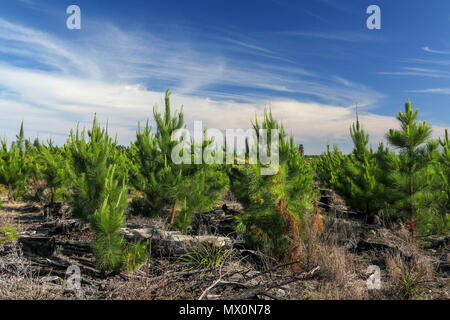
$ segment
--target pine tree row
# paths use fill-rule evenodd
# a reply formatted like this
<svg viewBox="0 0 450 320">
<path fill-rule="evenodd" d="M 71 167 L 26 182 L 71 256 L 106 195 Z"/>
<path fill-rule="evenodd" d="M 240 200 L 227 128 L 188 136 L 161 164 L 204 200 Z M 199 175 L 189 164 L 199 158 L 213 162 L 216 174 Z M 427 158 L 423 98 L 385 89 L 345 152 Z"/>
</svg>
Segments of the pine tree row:
<svg viewBox="0 0 450 320">
<path fill-rule="evenodd" d="M 253 141 L 246 140 L 245 150 L 229 150 L 226 140 L 222 148 L 215 148 L 212 156 L 225 159 L 231 154 L 233 164 L 208 164 L 195 158 L 196 150 L 202 152 L 214 145 L 205 128 L 201 144 L 193 140 L 174 141 L 171 137 L 176 130 L 185 128 L 183 110 L 172 112 L 170 104 L 170 92 L 166 91 L 164 114 L 155 107 L 153 111 L 154 130 L 147 121 L 144 127 L 139 124 L 134 142 L 128 147 L 119 146 L 116 139 L 110 138 L 107 127 L 102 129 L 95 116 L 91 129 L 73 130 L 64 146 L 57 146 L 50 140 L 45 144 L 24 139 L 23 124 L 16 140 L 9 145 L 2 139 L 0 153 L 0 184 L 6 187 L 9 198 L 39 201 L 52 205 L 56 200 L 70 203 L 76 216 L 90 224 L 95 235 L 92 245 L 99 267 L 107 272 L 133 269 L 147 258 L 146 243 L 127 244 L 121 232 L 127 213 L 165 217 L 172 228 L 188 233 L 194 213 L 211 210 L 229 189 L 244 206 L 244 211 L 235 217 L 235 229 L 245 237 L 248 246 L 261 249 L 282 261 L 297 260 L 300 254 L 305 218 L 313 213 L 314 202 L 317 197 L 313 187 L 314 170 L 322 183 L 332 188 L 350 204 L 367 216 L 383 212 L 385 218 L 391 221 L 408 221 L 412 232 L 416 229 L 423 234 L 449 232 L 450 176 L 450 149 L 448 132 L 443 140 L 437 141 L 430 138 L 431 130 L 427 124 L 417 122 L 418 111 L 413 112 L 410 102 L 406 102 L 405 111 L 398 114 L 400 129 L 388 131 L 386 138 L 393 150 L 381 144 L 376 151 L 369 147 L 369 136 L 361 124 L 358 116 L 349 131 L 355 147 L 350 155 L 343 155 L 337 147 L 330 148 L 310 165 L 294 143 L 293 137 L 287 137 L 282 124 L 274 119 L 270 110 L 265 111 L 262 123 L 256 118 L 253 124 Z M 260 148 L 270 156 L 272 152 L 280 152 L 276 175 L 262 175 L 263 170 L 274 169 L 275 163 L 265 163 L 260 157 Z M 184 144 L 177 156 L 190 158 L 192 164 L 178 164 L 173 161 L 173 149 L 180 141 Z M 272 150 L 271 133 L 274 129 L 279 131 L 278 150 Z M 260 129 L 266 130 L 268 136 L 260 135 Z M 256 153 L 256 162 L 250 160 Z"/>
<path fill-rule="evenodd" d="M 386 136 L 386 140 L 393 150 L 381 143 L 375 152 L 369 145 L 369 136 L 362 127 L 357 114 L 356 123 L 349 129 L 354 146 L 352 153 L 344 156 L 336 146 L 333 151 L 328 150 L 314 163 L 317 174 L 322 183 L 332 188 L 345 199 L 348 204 L 358 209 L 367 216 L 382 213 L 385 219 L 389 221 L 406 221 L 412 234 L 416 230 L 422 235 L 445 233 L 450 232 L 449 183 L 450 175 L 449 146 L 448 131 L 446 131 L 444 140 L 437 141 L 431 138 L 432 131 L 425 121 L 421 123 L 417 121 L 418 110 L 413 111 L 410 100 L 405 105 L 405 111 L 398 113 L 397 118 L 400 125 L 399 129 L 390 129 Z"/>
</svg>

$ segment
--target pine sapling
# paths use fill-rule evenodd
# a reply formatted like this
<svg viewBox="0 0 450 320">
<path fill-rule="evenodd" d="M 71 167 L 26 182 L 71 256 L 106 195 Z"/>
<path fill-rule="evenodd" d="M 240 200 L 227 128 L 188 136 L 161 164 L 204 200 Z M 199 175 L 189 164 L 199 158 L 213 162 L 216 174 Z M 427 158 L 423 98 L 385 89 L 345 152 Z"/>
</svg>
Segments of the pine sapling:
<svg viewBox="0 0 450 320">
<path fill-rule="evenodd" d="M 405 212 L 410 222 L 410 232 L 414 236 L 416 214 L 421 210 L 425 210 L 429 208 L 427 203 L 424 201 L 426 193 L 430 191 L 427 174 L 427 170 L 431 163 L 431 156 L 436 147 L 429 141 L 431 134 L 431 128 L 424 122 L 420 123 L 416 120 L 419 110 L 413 111 L 411 107 L 411 101 L 405 102 L 405 112 L 399 112 L 397 118 L 401 125 L 401 129 L 390 129 L 386 136 L 388 142 L 399 150 L 399 171 L 391 173 L 395 182 L 394 186 L 400 198 L 395 203 L 401 212 Z"/>
<path fill-rule="evenodd" d="M 100 208 L 96 210 L 90 219 L 91 225 L 95 235 L 95 238 L 91 244 L 96 258 L 96 262 L 101 270 L 109 272 L 115 272 L 120 271 L 123 266 L 125 251 L 125 241 L 121 231 L 125 218 L 125 212 L 127 205 L 127 188 L 124 180 L 120 182 L 114 178 L 115 166 L 110 166 L 104 184 L 105 184 L 106 196 Z"/>
</svg>

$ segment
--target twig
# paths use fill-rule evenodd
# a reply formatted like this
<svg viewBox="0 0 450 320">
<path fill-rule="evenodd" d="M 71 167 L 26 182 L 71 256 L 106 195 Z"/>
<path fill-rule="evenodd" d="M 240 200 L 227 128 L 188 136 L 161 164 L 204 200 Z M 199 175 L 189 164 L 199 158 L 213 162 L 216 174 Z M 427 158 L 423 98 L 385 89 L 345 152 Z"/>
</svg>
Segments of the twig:
<svg viewBox="0 0 450 320">
<path fill-rule="evenodd" d="M 151 243 L 153 236 L 153 234 L 148 241 L 148 254 L 146 276 L 147 276 L 146 279 L 145 287 L 147 290 L 148 286 L 149 278 L 148 276 L 150 272 L 150 268 L 151 252 Z"/>
<path fill-rule="evenodd" d="M 259 294 L 262 295 L 263 295 L 268 297 L 274 300 L 280 300 L 279 298 L 270 294 L 266 292 L 263 292 Z"/>
<path fill-rule="evenodd" d="M 267 285 L 263 286 L 260 285 L 252 287 L 247 290 L 242 294 L 237 296 L 232 299 L 241 300 L 246 299 L 260 295 L 267 295 L 267 291 L 287 284 L 301 280 L 304 280 L 313 276 L 316 272 L 320 270 L 320 266 L 317 266 L 310 271 L 301 274 L 297 276 L 295 275 L 286 280 L 281 282 L 275 281 Z"/>
<path fill-rule="evenodd" d="M 149 280 L 158 280 L 165 277 L 170 276 L 181 276 L 192 275 L 200 273 L 213 271 L 217 269 L 215 268 L 209 268 L 207 269 L 203 269 L 186 271 L 176 272 L 167 272 L 162 275 L 154 277 L 144 276 L 135 275 L 131 274 L 120 273 L 120 276 L 125 279 L 130 278 L 149 278 Z"/>
<path fill-rule="evenodd" d="M 260 272 L 260 273 L 250 277 L 246 281 L 251 280 L 265 274 L 270 273 L 280 268 L 292 265 L 297 264 L 301 262 L 300 260 L 296 260 L 296 261 L 285 263 L 277 265 L 274 267 L 270 269 Z"/>
<path fill-rule="evenodd" d="M 206 294 L 208 292 L 215 286 L 220 282 L 223 276 L 222 274 L 222 270 L 223 266 L 230 254 L 231 254 L 232 250 L 229 250 L 227 254 L 223 260 L 220 266 L 219 271 L 219 278 L 210 286 L 206 289 L 205 289 L 201 295 L 198 300 L 202 300 L 203 298 Z M 229 272 L 227 271 L 225 274 L 226 274 Z"/>
</svg>

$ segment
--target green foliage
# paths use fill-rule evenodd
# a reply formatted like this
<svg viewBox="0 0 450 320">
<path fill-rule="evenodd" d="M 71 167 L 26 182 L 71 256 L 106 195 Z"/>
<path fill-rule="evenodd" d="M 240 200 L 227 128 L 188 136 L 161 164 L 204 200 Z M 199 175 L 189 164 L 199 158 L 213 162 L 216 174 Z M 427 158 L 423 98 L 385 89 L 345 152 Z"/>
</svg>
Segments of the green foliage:
<svg viewBox="0 0 450 320">
<path fill-rule="evenodd" d="M 443 151 L 437 156 L 437 160 L 435 163 L 435 169 L 437 180 L 434 190 L 434 192 L 437 198 L 439 214 L 435 215 L 428 219 L 428 229 L 430 229 L 431 233 L 440 234 L 447 234 L 450 230 L 450 141 L 448 131 L 446 128 L 445 133 L 445 137 L 439 141 Z"/>
<path fill-rule="evenodd" d="M 391 129 L 386 136 L 391 147 L 381 144 L 375 152 L 369 144 L 369 136 L 357 118 L 349 131 L 354 145 L 351 154 L 345 156 L 336 146 L 317 157 L 305 158 L 303 145 L 297 146 L 287 137 L 282 124 L 273 119 L 272 113 L 266 110 L 261 125 L 257 118 L 253 124 L 254 146 L 247 140 L 244 152 L 234 150 L 234 160 L 245 160 L 233 165 L 209 164 L 196 158 L 198 151 L 203 152 L 214 145 L 213 140 L 207 138 L 207 129 L 199 146 L 192 140 L 181 140 L 185 148 L 178 154 L 191 160 L 192 164 L 176 164 L 172 158 L 172 151 L 181 141 L 172 140 L 173 132 L 184 128 L 182 110 L 173 112 L 170 105 L 170 92 L 166 91 L 164 113 L 153 108 L 154 130 L 147 124 L 138 127 L 135 140 L 129 148 L 117 145 L 117 139 L 109 138 L 107 129 L 99 126 L 95 116 L 91 130 L 73 131 L 64 147 L 55 146 L 50 140 L 47 144 L 25 139 L 22 125 L 15 141 L 10 144 L 1 139 L 0 152 L 0 185 L 8 191 L 8 199 L 24 197 L 35 187 L 34 197 L 45 195 L 44 189 L 53 190 L 50 200 L 70 201 L 76 216 L 92 224 L 95 234 L 93 246 L 98 266 L 105 271 L 132 270 L 140 267 L 147 254 L 144 242 L 126 246 L 120 229 L 123 224 L 127 207 L 128 186 L 132 187 L 135 198 L 141 202 L 140 211 L 150 215 L 170 213 L 170 223 L 183 233 L 188 233 L 195 212 L 211 210 L 229 187 L 246 209 L 236 216 L 236 227 L 244 236 L 249 246 L 262 249 L 280 259 L 292 259 L 298 250 L 303 218 L 312 212 L 313 169 L 322 183 L 332 188 L 345 199 L 347 203 L 367 214 L 384 211 L 386 219 L 415 222 L 417 232 L 423 235 L 448 233 L 450 229 L 450 143 L 447 129 L 444 138 L 438 141 L 431 140 L 431 127 L 417 121 L 418 111 L 413 111 L 409 100 L 397 117 L 401 126 L 399 130 Z M 279 166 L 277 175 L 263 175 L 263 169 L 274 168 L 274 164 L 263 164 L 259 156 L 260 141 L 271 155 L 271 130 L 279 130 Z M 226 159 L 227 149 L 213 151 L 213 156 Z M 256 165 L 250 162 L 250 155 L 254 150 L 258 156 Z M 200 256 L 205 256 L 205 252 L 195 255 L 195 263 L 202 264 Z M 259 128 L 267 130 L 268 138 L 260 134 Z"/>
<path fill-rule="evenodd" d="M 337 185 L 341 176 L 341 169 L 346 157 L 342 153 L 336 145 L 334 146 L 332 151 L 330 150 L 330 146 L 331 145 L 327 144 L 327 151 L 318 158 L 313 159 L 313 165 L 316 173 L 321 182 L 327 187 L 336 188 Z"/>
<path fill-rule="evenodd" d="M 148 256 L 149 252 L 148 251 L 149 241 L 147 240 L 146 242 L 140 241 L 135 242 L 129 245 L 127 249 L 127 254 L 125 255 L 126 259 L 125 264 L 127 272 L 132 272 L 141 268 L 145 265 L 148 260 Z"/>
<path fill-rule="evenodd" d="M 397 118 L 401 125 L 401 129 L 391 129 L 386 136 L 388 142 L 399 150 L 398 158 L 397 162 L 398 168 L 387 173 L 394 182 L 390 190 L 396 197 L 394 204 L 398 211 L 398 215 L 412 221 L 421 215 L 428 215 L 432 214 L 433 205 L 432 190 L 429 182 L 434 173 L 433 169 L 431 166 L 434 162 L 435 153 L 437 148 L 437 144 L 430 140 L 431 132 L 431 128 L 424 122 L 419 124 L 416 120 L 419 110 L 412 111 L 411 104 L 408 100 L 405 105 L 405 112 L 399 112 Z"/>
<path fill-rule="evenodd" d="M 156 138 L 158 146 L 163 157 L 167 159 L 171 158 L 171 154 L 173 149 L 177 144 L 177 142 L 172 140 L 172 134 L 177 130 L 183 128 L 184 119 L 184 115 L 181 108 L 180 112 L 176 111 L 172 117 L 170 105 L 170 91 L 167 89 L 165 97 L 165 111 L 164 115 L 160 114 L 155 106 L 153 112 L 155 121 L 157 126 L 156 128 L 157 130 L 155 138 Z"/>
<path fill-rule="evenodd" d="M 16 141 L 12 142 L 8 150 L 7 142 L 5 139 L 1 139 L 0 159 L 0 184 L 6 186 L 8 193 L 8 199 L 17 199 L 20 194 L 23 194 L 28 180 L 31 175 L 33 160 L 25 146 L 23 123 L 22 121 L 19 135 L 15 136 L 17 137 Z"/>
<path fill-rule="evenodd" d="M 18 239 L 18 231 L 16 227 L 12 226 L 2 226 L 4 227 L 0 227 L 0 244 L 3 244 L 15 241 Z"/>
<path fill-rule="evenodd" d="M 402 298 L 406 300 L 414 299 L 421 296 L 425 287 L 425 272 L 413 272 L 412 270 L 405 268 L 401 268 L 400 291 Z"/>
<path fill-rule="evenodd" d="M 395 148 L 397 152 L 392 151 L 381 142 L 376 152 L 368 148 L 369 136 L 364 130 L 359 121 L 358 117 L 350 129 L 350 134 L 354 144 L 353 153 L 343 156 L 336 146 L 332 152 L 328 144 L 326 152 L 312 162 L 318 177 L 325 186 L 332 188 L 345 199 L 348 204 L 362 211 L 367 214 L 376 213 L 383 209 L 385 219 L 398 220 L 407 220 L 411 222 L 411 232 L 416 226 L 418 232 L 423 235 L 428 234 L 446 233 L 449 229 L 448 201 L 449 197 L 448 183 L 449 179 L 449 150 L 448 134 L 440 143 L 443 152 L 438 152 L 438 142 L 430 139 L 431 129 L 425 122 L 417 123 L 418 109 L 414 113 L 408 100 L 405 106 L 405 112 L 399 112 L 397 118 L 400 122 L 401 128 L 397 130 L 391 129 L 386 136 L 389 143 Z"/>
<path fill-rule="evenodd" d="M 439 142 L 442 148 L 442 152 L 438 155 L 438 160 L 436 163 L 436 168 L 438 176 L 440 180 L 441 185 L 440 196 L 441 206 L 446 212 L 450 211 L 450 141 L 448 131 L 446 128 L 445 133 L 445 138 Z"/>
<path fill-rule="evenodd" d="M 209 165 L 203 164 L 201 165 L 192 165 L 191 171 L 185 177 L 180 188 L 180 194 L 185 196 L 183 207 L 175 219 L 175 225 L 183 234 L 187 233 L 187 230 L 190 225 L 194 213 L 211 210 L 214 204 L 218 202 L 228 187 L 229 183 L 229 179 L 227 174 L 220 165 L 214 164 Z M 187 168 L 184 172 L 188 172 Z"/>
<path fill-rule="evenodd" d="M 125 218 L 125 210 L 127 206 L 127 189 L 124 178 L 120 183 L 115 178 L 115 166 L 111 165 L 107 171 L 107 175 L 104 182 L 104 188 L 106 196 L 102 204 L 90 218 L 91 226 L 95 234 L 95 238 L 92 243 L 93 252 L 96 258 L 96 262 L 100 269 L 106 271 L 116 272 L 121 270 L 123 266 L 125 249 L 124 245 L 125 243 L 123 235 L 121 231 Z"/>
<path fill-rule="evenodd" d="M 379 200 L 384 191 L 384 185 L 378 182 L 378 177 L 382 175 L 377 163 L 376 155 L 372 148 L 368 149 L 369 138 L 369 134 L 365 132 L 359 121 L 358 113 L 355 122 L 350 129 L 350 133 L 354 146 L 352 153 L 346 157 L 340 164 L 340 169 L 338 178 L 333 180 L 333 188 L 336 189 L 353 208 L 357 208 L 361 210 L 367 215 L 377 212 L 383 205 Z"/>
<path fill-rule="evenodd" d="M 385 173 L 379 160 L 384 156 L 386 158 L 393 155 L 381 143 L 376 153 L 371 147 L 368 147 L 369 141 L 369 134 L 365 131 L 360 123 L 358 113 L 355 121 L 350 128 L 350 133 L 354 146 L 351 154 L 347 155 L 343 155 L 335 145 L 332 152 L 327 144 L 327 152 L 321 155 L 320 158 L 314 160 L 313 164 L 320 181 L 326 186 L 332 188 L 346 200 L 346 202 L 354 208 L 359 209 L 366 215 L 377 212 L 381 208 L 385 206 L 385 198 L 387 194 L 384 181 L 385 177 Z"/>
<path fill-rule="evenodd" d="M 179 261 L 185 265 L 184 271 L 187 271 L 195 269 L 211 269 L 220 267 L 230 252 L 222 246 L 210 245 L 211 244 L 198 243 L 198 245 L 191 247 L 189 251 L 181 256 L 180 255 Z"/>
<path fill-rule="evenodd" d="M 183 207 L 182 208 L 180 213 L 176 216 L 175 221 L 175 225 L 178 230 L 183 234 L 187 234 L 189 226 L 191 225 L 192 219 L 191 215 L 188 209 L 187 204 L 186 198 L 185 198 Z"/>
<path fill-rule="evenodd" d="M 90 223 L 95 235 L 92 245 L 98 267 L 105 272 L 118 272 L 123 268 L 125 260 L 125 242 L 121 230 L 124 222 L 128 196 L 127 181 L 128 160 L 124 150 L 117 149 L 117 143 L 110 138 L 106 129 L 102 129 L 97 123 L 96 117 L 94 118 L 92 129 L 87 132 L 88 139 L 86 139 L 85 129 L 80 133 L 77 127 L 76 135 L 72 130 L 64 151 L 66 158 L 66 173 L 70 181 L 71 195 L 70 199 L 74 209 L 74 213 L 80 218 Z M 46 158 L 49 165 L 48 175 L 55 185 L 59 182 L 58 173 L 58 161 L 52 165 L 52 157 Z"/>
<path fill-rule="evenodd" d="M 165 101 L 165 114 L 161 115 L 155 106 L 153 113 L 157 125 L 156 136 L 152 133 L 147 120 L 146 126 L 142 131 L 140 124 L 136 133 L 136 141 L 132 144 L 132 148 L 131 156 L 133 165 L 131 175 L 131 181 L 134 187 L 142 193 L 147 203 L 150 214 L 160 213 L 165 205 L 169 205 L 173 211 L 177 200 L 179 199 L 180 187 L 183 177 L 181 167 L 173 164 L 171 157 L 171 150 L 178 143 L 171 140 L 172 132 L 183 127 L 183 112 L 176 112 L 172 118 L 170 107 L 170 93 L 167 89 Z"/>
<path fill-rule="evenodd" d="M 132 165 L 131 180 L 133 187 L 143 194 L 149 214 L 160 214 L 164 208 L 170 208 L 171 214 L 170 222 L 174 224 L 178 229 L 186 233 L 194 212 L 211 209 L 212 205 L 219 200 L 221 195 L 225 192 L 228 185 L 228 178 L 223 169 L 216 165 L 207 165 L 203 162 L 199 164 L 175 164 L 172 159 L 172 150 L 179 142 L 172 139 L 172 134 L 183 127 L 183 111 L 177 112 L 172 116 L 170 106 L 170 92 L 166 91 L 165 112 L 163 116 L 154 108 L 154 117 L 156 124 L 156 131 L 154 135 L 148 121 L 144 129 L 139 126 L 136 135 L 136 140 L 131 147 L 130 157 Z M 200 147 L 204 150 L 213 141 L 205 140 Z M 184 201 L 184 207 L 175 218 L 177 207 Z M 195 146 L 192 140 L 189 145 L 193 151 Z M 193 161 L 193 152 L 190 156 Z"/>
<path fill-rule="evenodd" d="M 85 128 L 80 134 L 77 127 L 76 133 L 71 131 L 70 137 L 65 147 L 66 159 L 66 167 L 68 178 L 71 182 L 70 186 L 72 191 L 71 200 L 74 209 L 74 213 L 79 217 L 86 220 L 103 204 L 107 196 L 108 196 L 105 183 L 111 165 L 115 165 L 114 175 L 114 179 L 121 181 L 127 179 L 128 161 L 126 155 L 116 147 L 116 141 L 113 141 L 108 135 L 107 129 L 102 129 L 97 123 L 96 116 L 94 118 L 92 129 L 88 131 L 88 139 L 86 139 Z"/>
<path fill-rule="evenodd" d="M 256 118 L 254 128 L 257 142 L 264 138 L 259 136 L 259 128 L 267 130 L 267 136 L 271 138 L 271 130 L 278 129 L 280 133 L 279 138 L 279 169 L 276 175 L 262 175 L 261 170 L 264 165 L 259 161 L 255 164 L 248 163 L 234 166 L 231 171 L 231 188 L 237 199 L 243 203 L 246 211 L 237 216 L 237 230 L 243 233 L 249 246 L 259 247 L 278 258 L 285 258 L 294 247 L 298 245 L 298 237 L 300 230 L 301 220 L 304 215 L 310 213 L 312 208 L 312 170 L 299 153 L 293 142 L 293 138 L 287 140 L 283 127 L 273 119 L 272 114 L 266 111 L 261 128 Z M 271 153 L 270 146 L 271 140 L 262 140 L 267 146 L 267 150 Z"/>
<path fill-rule="evenodd" d="M 68 183 L 66 165 L 66 149 L 55 146 L 50 139 L 46 145 L 38 143 L 37 149 L 38 153 L 37 158 L 38 167 L 35 173 L 46 182 L 45 186 L 50 189 L 51 194 L 50 203 L 52 203 L 56 200 L 64 200 L 66 197 L 65 191 Z"/>
<path fill-rule="evenodd" d="M 131 146 L 129 155 L 131 167 L 130 170 L 130 181 L 134 188 L 142 193 L 146 202 L 144 205 L 146 205 L 149 211 L 156 212 L 161 206 L 161 197 L 158 196 L 155 191 L 157 184 L 155 173 L 157 166 L 156 158 L 158 154 L 158 150 L 155 137 L 151 132 L 148 121 L 145 128 L 141 129 L 140 122 L 136 134 L 136 141 Z"/>
</svg>

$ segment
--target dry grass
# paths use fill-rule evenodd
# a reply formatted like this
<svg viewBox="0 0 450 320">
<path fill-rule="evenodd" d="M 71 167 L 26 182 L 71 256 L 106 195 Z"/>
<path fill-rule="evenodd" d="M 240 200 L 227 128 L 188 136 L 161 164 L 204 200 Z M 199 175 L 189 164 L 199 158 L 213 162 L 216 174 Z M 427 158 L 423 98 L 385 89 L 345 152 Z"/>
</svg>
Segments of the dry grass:
<svg viewBox="0 0 450 320">
<path fill-rule="evenodd" d="M 303 294 L 301 298 L 314 299 L 331 299 L 335 300 L 352 299 L 410 299 L 425 298 L 424 294 L 428 288 L 428 284 L 434 280 L 436 268 L 432 259 L 420 246 L 419 242 L 411 237 L 406 227 L 400 226 L 393 230 L 382 229 L 376 232 L 367 234 L 370 238 L 374 233 L 378 237 L 394 243 L 400 249 L 395 252 L 368 252 L 364 257 L 348 251 L 341 241 L 346 238 L 352 240 L 352 230 L 344 221 L 334 220 L 328 220 L 323 234 L 315 225 L 313 217 L 305 222 L 304 232 L 305 260 L 308 265 L 321 265 L 321 279 L 307 288 L 308 294 Z M 366 283 L 368 276 L 367 267 L 373 264 L 379 264 L 381 271 L 381 290 L 368 290 Z"/>
<path fill-rule="evenodd" d="M 15 245 L 11 251 L 0 259 L 0 299 L 29 300 L 37 300 L 64 299 L 64 287 L 55 285 L 42 281 L 42 278 L 34 277 L 30 271 L 31 269 L 29 262 L 22 255 L 20 250 Z"/>
<path fill-rule="evenodd" d="M 195 296 L 187 294 L 192 283 L 184 279 L 176 278 L 175 279 L 169 275 L 169 270 L 164 273 L 155 280 L 145 278 L 130 274 L 129 279 L 120 283 L 115 291 L 117 295 L 117 300 L 171 300 L 183 298 L 186 299 L 195 299 Z"/>
<path fill-rule="evenodd" d="M 422 297 L 427 287 L 427 283 L 432 279 L 434 273 L 434 269 L 431 261 L 425 256 L 419 255 L 415 255 L 411 261 L 406 261 L 405 258 L 398 254 L 394 255 L 386 255 L 386 273 L 390 280 L 387 288 L 384 288 L 397 299 L 416 299 Z"/>
<path fill-rule="evenodd" d="M 397 227 L 393 230 L 382 228 L 366 231 L 358 221 L 325 216 L 324 221 L 324 231 L 319 230 L 314 216 L 305 222 L 301 233 L 302 251 L 301 259 L 304 270 L 320 265 L 318 277 L 289 284 L 270 293 L 275 296 L 281 291 L 280 299 L 332 299 L 336 300 L 355 299 L 409 299 L 445 297 L 445 291 L 436 280 L 435 266 L 429 252 L 420 249 L 419 243 L 410 237 L 407 227 Z M 134 274 L 117 276 L 106 280 L 90 279 L 92 283 L 104 286 L 99 289 L 88 283 L 83 283 L 81 296 L 66 290 L 64 279 L 45 280 L 45 275 L 32 274 L 29 260 L 23 257 L 18 249 L 5 253 L 0 245 L 0 299 L 25 299 L 29 300 L 48 299 L 109 299 L 140 300 L 197 299 L 205 289 L 217 280 L 219 272 L 199 273 L 188 275 L 178 275 L 186 267 L 162 257 L 152 259 L 148 270 L 135 272 Z M 257 274 L 274 266 L 275 262 L 259 252 L 254 252 L 242 262 L 243 253 L 238 251 L 238 255 L 231 260 L 226 269 L 233 271 L 250 269 L 251 273 Z M 393 252 L 365 252 L 361 254 L 354 253 L 348 248 L 362 237 L 361 231 L 364 235 L 376 242 L 381 240 L 389 244 L 394 243 L 400 250 Z M 3 211 L 0 207 L 0 226 L 15 225 L 20 231 L 27 230 L 31 222 L 24 220 L 18 225 L 22 217 L 30 213 L 19 211 L 19 205 L 7 203 Z M 382 290 L 368 290 L 366 284 L 368 265 L 376 264 L 381 267 Z M 140 226 L 167 226 L 165 219 L 130 216 L 126 224 Z M 229 285 L 216 286 L 208 299 L 232 298 L 239 291 Z M 435 295 L 427 294 L 428 282 L 434 280 Z M 293 272 L 288 268 L 278 271 L 287 277 Z M 242 282 L 240 274 L 230 280 Z M 266 281 L 274 274 L 268 273 Z M 32 218 L 40 213 L 31 213 Z"/>
<path fill-rule="evenodd" d="M 419 241 L 411 236 L 407 226 L 403 225 L 399 225 L 395 230 L 391 230 L 390 235 L 396 237 L 396 245 L 401 248 L 401 252 L 392 253 L 386 253 L 384 257 L 386 273 L 386 278 L 384 291 L 388 297 L 395 299 L 414 299 L 421 298 L 426 290 L 429 282 L 434 279 L 436 266 L 431 258 L 420 246 Z"/>
<path fill-rule="evenodd" d="M 321 266 L 321 277 L 318 284 L 314 288 L 309 290 L 308 299 L 368 299 L 369 295 L 366 288 L 365 279 L 361 277 L 363 266 L 359 262 L 356 255 L 349 253 L 345 247 L 339 245 L 337 235 L 339 235 L 329 228 L 323 233 L 318 229 L 315 223 L 315 218 L 312 217 L 305 222 L 304 231 L 305 260 L 309 266 L 316 265 Z"/>
<path fill-rule="evenodd" d="M 127 226 L 131 228 L 134 227 L 139 228 L 152 227 L 156 227 L 162 230 L 169 230 L 169 224 L 167 223 L 167 219 L 163 217 L 149 217 L 134 215 L 128 215 L 125 222 Z"/>
<path fill-rule="evenodd" d="M 9 226 L 15 224 L 14 221 L 13 217 L 11 215 L 3 214 L 2 214 L 0 210 L 0 227 Z"/>
<path fill-rule="evenodd" d="M 153 266 L 149 272 L 149 277 L 146 276 L 144 272 L 139 272 L 132 274 L 128 274 L 126 281 L 116 282 L 115 294 L 118 300 L 164 300 L 187 299 L 198 299 L 202 291 L 202 286 L 206 286 L 209 282 L 205 280 L 206 275 L 201 273 L 194 273 L 191 275 L 177 275 L 183 272 L 180 265 L 172 263 L 166 260 L 158 261 L 158 266 Z"/>
</svg>

